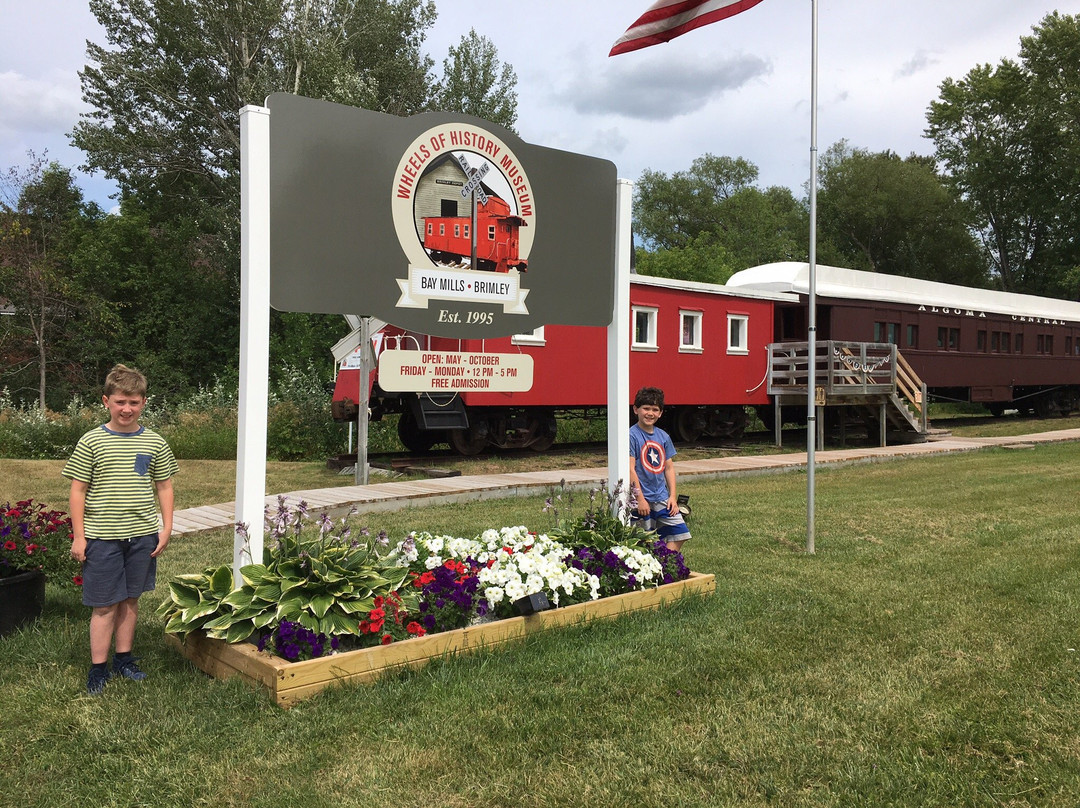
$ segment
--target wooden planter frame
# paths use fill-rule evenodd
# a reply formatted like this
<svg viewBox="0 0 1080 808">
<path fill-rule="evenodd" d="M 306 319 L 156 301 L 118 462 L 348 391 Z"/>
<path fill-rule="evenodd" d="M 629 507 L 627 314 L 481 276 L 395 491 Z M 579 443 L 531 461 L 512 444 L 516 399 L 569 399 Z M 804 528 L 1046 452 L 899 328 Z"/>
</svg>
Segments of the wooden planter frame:
<svg viewBox="0 0 1080 808">
<path fill-rule="evenodd" d="M 198 668 L 215 678 L 226 679 L 238 676 L 254 686 L 267 689 L 278 706 L 286 708 L 330 686 L 342 683 L 370 683 L 385 673 L 406 667 L 419 668 L 433 659 L 502 645 L 548 629 L 603 619 L 611 619 L 634 612 L 657 609 L 688 595 L 708 595 L 715 590 L 715 575 L 692 573 L 688 579 L 658 587 L 550 610 L 524 617 L 515 617 L 379 646 L 371 647 L 300 662 L 290 662 L 265 652 L 261 652 L 251 643 L 228 644 L 222 640 L 208 639 L 200 632 L 191 633 L 183 643 L 172 634 L 165 638 Z"/>
</svg>

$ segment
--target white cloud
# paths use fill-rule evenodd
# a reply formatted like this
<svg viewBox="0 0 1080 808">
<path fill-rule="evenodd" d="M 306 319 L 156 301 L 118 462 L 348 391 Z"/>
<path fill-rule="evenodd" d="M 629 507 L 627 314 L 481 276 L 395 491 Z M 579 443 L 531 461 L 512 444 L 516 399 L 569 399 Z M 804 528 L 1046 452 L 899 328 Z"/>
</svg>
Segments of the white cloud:
<svg viewBox="0 0 1080 808">
<path fill-rule="evenodd" d="M 906 78 L 922 72 L 936 65 L 940 61 L 934 53 L 923 49 L 920 49 L 896 71 L 895 78 Z"/>
<path fill-rule="evenodd" d="M 0 72 L 0 108 L 4 111 L 0 123 L 0 129 L 7 133 L 16 132 L 43 133 L 71 129 L 85 107 L 81 99 L 77 77 L 34 79 L 13 71 Z"/>
<path fill-rule="evenodd" d="M 560 98 L 581 114 L 613 114 L 643 120 L 667 120 L 699 111 L 711 101 L 727 92 L 736 90 L 753 80 L 771 74 L 772 66 L 766 59 L 752 55 L 739 55 L 708 62 L 690 58 L 669 50 L 662 58 L 646 61 L 623 61 L 595 76 L 577 82 L 571 89 L 560 94 Z"/>
</svg>

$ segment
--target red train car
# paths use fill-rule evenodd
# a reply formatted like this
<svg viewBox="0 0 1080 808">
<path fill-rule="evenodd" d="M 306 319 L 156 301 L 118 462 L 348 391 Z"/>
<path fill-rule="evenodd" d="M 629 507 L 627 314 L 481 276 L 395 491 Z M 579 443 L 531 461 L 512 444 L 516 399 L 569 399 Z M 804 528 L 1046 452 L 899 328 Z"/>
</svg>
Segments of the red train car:
<svg viewBox="0 0 1080 808">
<path fill-rule="evenodd" d="M 527 272 L 527 261 L 519 256 L 519 228 L 527 224 L 522 218 L 511 213 L 509 205 L 499 197 L 490 194 L 486 203 L 477 205 L 476 226 L 476 247 L 477 269 L 504 273 L 512 269 Z M 425 217 L 423 245 L 435 262 L 443 264 L 470 263 L 472 252 L 472 217 L 456 217 Z"/>
<path fill-rule="evenodd" d="M 775 304 L 796 301 L 795 296 L 635 275 L 631 280 L 632 342 L 630 349 L 631 390 L 648 385 L 663 387 L 666 396 L 665 425 L 677 440 L 693 440 L 703 435 L 739 437 L 747 422 L 746 406 L 766 406 L 767 345 L 772 341 Z M 399 411 L 399 433 L 406 447 L 421 452 L 444 440 L 462 454 L 476 454 L 486 446 L 548 448 L 555 440 L 559 415 L 601 415 L 607 399 L 606 329 L 551 324 L 528 334 L 484 340 L 460 340 L 408 334 L 389 326 L 380 336 L 380 346 L 425 350 L 528 354 L 533 357 L 534 381 L 530 391 L 511 393 L 465 391 L 450 395 L 383 392 L 373 373 L 371 399 L 372 418 Z M 358 389 L 358 371 L 340 371 L 334 395 L 336 417 L 343 420 L 354 418 Z"/>
<path fill-rule="evenodd" d="M 995 415 L 1012 408 L 1043 415 L 1062 414 L 1080 408 L 1080 302 L 995 291 L 819 265 L 816 269 L 817 340 L 894 343 L 925 383 L 932 400 L 982 403 Z M 728 282 L 731 287 L 796 294 L 799 301 L 779 303 L 775 310 L 775 342 L 806 341 L 807 328 L 808 264 L 787 262 L 754 267 L 735 274 Z"/>
</svg>

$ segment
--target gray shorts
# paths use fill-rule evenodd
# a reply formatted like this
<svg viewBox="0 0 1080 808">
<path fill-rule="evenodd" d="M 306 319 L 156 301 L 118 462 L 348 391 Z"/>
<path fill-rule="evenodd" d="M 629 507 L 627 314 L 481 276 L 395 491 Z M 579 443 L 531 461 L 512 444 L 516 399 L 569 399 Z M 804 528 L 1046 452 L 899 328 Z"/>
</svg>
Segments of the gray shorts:
<svg viewBox="0 0 1080 808">
<path fill-rule="evenodd" d="M 155 588 L 157 559 L 150 556 L 158 544 L 158 533 L 121 540 L 87 539 L 86 559 L 82 566 L 83 583 L 82 590 L 82 603 L 91 607 L 109 606 L 140 595 Z"/>
</svg>

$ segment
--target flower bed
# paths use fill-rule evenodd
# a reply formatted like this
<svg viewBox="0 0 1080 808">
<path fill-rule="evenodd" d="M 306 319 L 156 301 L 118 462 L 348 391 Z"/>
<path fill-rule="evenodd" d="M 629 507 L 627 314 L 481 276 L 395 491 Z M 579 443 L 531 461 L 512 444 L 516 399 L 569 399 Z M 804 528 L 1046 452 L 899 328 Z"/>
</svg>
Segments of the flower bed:
<svg viewBox="0 0 1080 808">
<path fill-rule="evenodd" d="M 167 640 L 197 667 L 212 676 L 223 679 L 239 677 L 252 685 L 266 690 L 278 705 L 286 708 L 333 685 L 345 683 L 369 683 L 385 673 L 406 667 L 419 668 L 432 659 L 501 645 L 540 631 L 601 619 L 612 619 L 632 612 L 656 609 L 692 594 L 709 594 L 715 590 L 715 576 L 690 572 L 689 578 L 669 584 L 571 605 L 522 617 L 514 617 L 433 634 L 400 642 L 355 650 L 298 662 L 290 662 L 257 648 L 253 643 L 233 643 L 207 638 L 203 632 L 192 632 L 183 642 L 169 634 Z"/>
<path fill-rule="evenodd" d="M 472 539 L 413 531 L 393 546 L 385 532 L 354 527 L 349 516 L 336 523 L 324 514 L 312 522 L 305 502 L 292 509 L 282 497 L 276 512 L 265 514 L 269 539 L 261 562 L 240 567 L 242 585 L 234 587 L 232 569 L 224 565 L 170 580 L 170 595 L 158 609 L 182 652 L 204 671 L 219 677 L 240 675 L 271 690 L 277 703 L 286 705 L 338 681 L 368 681 L 386 670 L 421 664 L 434 657 L 510 641 L 537 630 L 656 607 L 687 592 L 713 591 L 713 576 L 691 574 L 681 554 L 652 533 L 622 520 L 628 507 L 617 490 L 603 497 L 597 488 L 582 518 L 559 520 L 548 534 L 518 526 L 484 530 Z M 573 496 L 553 492 L 547 503 L 571 506 Z"/>
</svg>

